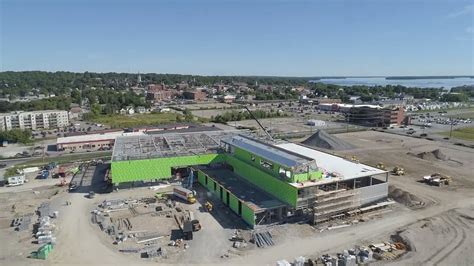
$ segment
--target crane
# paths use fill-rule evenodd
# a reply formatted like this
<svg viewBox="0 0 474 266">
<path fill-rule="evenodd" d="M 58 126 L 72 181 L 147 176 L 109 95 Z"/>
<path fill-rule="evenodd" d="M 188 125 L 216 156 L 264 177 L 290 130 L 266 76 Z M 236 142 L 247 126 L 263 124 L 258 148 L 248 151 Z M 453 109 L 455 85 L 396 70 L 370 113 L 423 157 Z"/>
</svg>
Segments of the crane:
<svg viewBox="0 0 474 266">
<path fill-rule="evenodd" d="M 250 115 L 258 124 L 271 141 L 273 141 L 274 140 L 270 133 L 268 132 L 267 131 L 259 121 L 253 114 L 249 109 L 248 107 L 244 105 L 243 107 L 248 111 Z"/>
</svg>

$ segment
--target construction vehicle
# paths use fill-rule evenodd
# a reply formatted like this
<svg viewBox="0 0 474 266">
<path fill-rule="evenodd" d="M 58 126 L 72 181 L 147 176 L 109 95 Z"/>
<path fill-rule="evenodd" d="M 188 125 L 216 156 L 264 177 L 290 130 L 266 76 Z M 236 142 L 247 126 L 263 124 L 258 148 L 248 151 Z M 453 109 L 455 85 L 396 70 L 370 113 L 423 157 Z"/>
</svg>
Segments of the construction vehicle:
<svg viewBox="0 0 474 266">
<path fill-rule="evenodd" d="M 359 163 L 360 161 L 356 156 L 352 156 L 351 159 L 352 162 Z"/>
<path fill-rule="evenodd" d="M 428 184 L 437 186 L 448 185 L 452 182 L 452 177 L 438 173 L 434 173 L 434 174 L 428 176 L 424 176 L 423 178 L 424 182 Z"/>
<path fill-rule="evenodd" d="M 392 175 L 393 174 L 398 176 L 405 175 L 405 169 L 399 166 L 395 166 L 392 171 Z"/>
<path fill-rule="evenodd" d="M 376 166 L 376 168 L 386 171 L 387 170 L 385 164 L 383 162 L 379 162 Z"/>
<path fill-rule="evenodd" d="M 205 204 L 205 207 L 208 212 L 212 212 L 213 208 L 213 204 L 211 202 L 207 201 Z"/>
<path fill-rule="evenodd" d="M 175 187 L 173 190 L 173 195 L 176 197 L 184 200 L 191 204 L 196 203 L 195 192 L 192 191 L 183 187 Z"/>
</svg>

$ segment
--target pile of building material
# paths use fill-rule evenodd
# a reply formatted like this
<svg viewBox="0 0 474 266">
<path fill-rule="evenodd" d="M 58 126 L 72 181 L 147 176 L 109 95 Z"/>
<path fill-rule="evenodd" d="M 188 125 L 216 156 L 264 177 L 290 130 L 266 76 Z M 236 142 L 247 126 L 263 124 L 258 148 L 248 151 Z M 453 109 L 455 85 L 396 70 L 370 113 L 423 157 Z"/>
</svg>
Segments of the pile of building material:
<svg viewBox="0 0 474 266">
<path fill-rule="evenodd" d="M 14 227 L 15 231 L 24 231 L 28 229 L 30 224 L 31 224 L 31 220 L 33 215 L 34 214 L 30 213 L 14 219 L 12 221 L 11 226 Z"/>
<path fill-rule="evenodd" d="M 279 266 L 287 266 L 296 265 L 300 266 L 309 265 L 324 265 L 328 266 L 339 265 L 351 266 L 362 265 L 367 265 L 377 260 L 393 260 L 399 258 L 401 255 L 410 250 L 409 247 L 401 242 L 395 241 L 397 242 L 386 242 L 374 244 L 367 246 L 355 246 L 354 248 L 348 249 L 334 255 L 328 254 L 324 254 L 315 260 L 307 259 L 304 257 L 296 257 L 294 263 L 290 263 L 286 260 L 281 260 L 276 263 Z"/>
<path fill-rule="evenodd" d="M 311 265 L 315 265 L 313 261 L 310 258 L 307 262 L 306 259 L 306 258 L 302 256 L 296 257 L 293 263 L 291 263 L 286 260 L 281 260 L 276 262 L 276 265 L 279 266 L 300 266 Z"/>
<path fill-rule="evenodd" d="M 323 130 L 319 130 L 311 136 L 306 139 L 302 143 L 308 146 L 327 149 L 334 150 L 345 150 L 355 148 L 352 145 L 334 136 L 329 134 Z"/>
<path fill-rule="evenodd" d="M 41 217 L 45 217 L 50 215 L 50 203 L 46 202 L 43 202 L 38 208 L 37 213 L 38 211 L 38 215 L 41 219 Z"/>
<path fill-rule="evenodd" d="M 56 239 L 53 234 L 55 229 L 55 225 L 51 221 L 49 216 L 39 217 L 39 225 L 36 233 L 35 234 L 36 239 L 37 237 L 38 244 L 49 244 L 47 243 L 55 244 Z"/>
<path fill-rule="evenodd" d="M 256 247 L 262 248 L 270 246 L 273 246 L 274 244 L 272 236 L 269 231 L 261 231 L 259 232 L 253 232 L 252 234 L 252 238 L 253 242 L 258 246 Z"/>
<path fill-rule="evenodd" d="M 152 247 L 148 247 L 141 250 L 142 256 L 142 257 L 147 258 L 152 258 L 160 256 L 164 255 L 163 254 L 162 248 L 157 246 L 150 246 Z"/>
<path fill-rule="evenodd" d="M 54 235 L 55 226 L 51 218 L 58 218 L 58 212 L 56 211 L 51 212 L 50 205 L 48 202 L 43 202 L 38 208 L 37 212 L 39 217 L 36 232 L 33 233 L 37 239 L 38 244 L 55 244 L 56 239 Z"/>
<path fill-rule="evenodd" d="M 46 244 L 45 244 L 39 248 L 39 249 L 31 254 L 31 258 L 41 259 L 46 260 L 49 255 L 49 254 L 53 249 L 54 246 L 50 243 Z"/>
</svg>

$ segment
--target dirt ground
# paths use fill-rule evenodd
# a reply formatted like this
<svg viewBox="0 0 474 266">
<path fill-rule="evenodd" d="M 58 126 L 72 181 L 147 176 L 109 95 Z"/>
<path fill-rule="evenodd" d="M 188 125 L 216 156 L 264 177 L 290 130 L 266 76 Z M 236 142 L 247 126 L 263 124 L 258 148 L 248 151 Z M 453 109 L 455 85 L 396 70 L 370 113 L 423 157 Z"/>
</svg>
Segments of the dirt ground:
<svg viewBox="0 0 474 266">
<path fill-rule="evenodd" d="M 152 196 L 157 192 L 146 187 L 96 195 L 93 200 L 86 197 L 90 188 L 70 194 L 52 185 L 0 193 L 0 239 L 7 239 L 9 244 L 0 249 L 0 265 L 62 265 L 66 264 L 89 265 L 125 265 L 148 264 L 199 264 L 204 265 L 217 264 L 274 265 L 277 260 L 286 259 L 290 261 L 299 256 L 314 258 L 327 253 L 334 254 L 355 245 L 366 245 L 385 241 L 395 234 L 399 234 L 410 245 L 411 250 L 395 261 L 383 261 L 376 264 L 473 265 L 474 259 L 470 253 L 474 244 L 474 200 L 473 151 L 469 148 L 378 132 L 369 131 L 336 135 L 340 138 L 353 144 L 356 148 L 339 152 L 341 156 L 357 156 L 361 162 L 374 165 L 382 161 L 390 169 L 398 164 L 406 169 L 406 176 L 389 176 L 391 194 L 400 202 L 381 213 L 368 215 L 360 222 L 344 228 L 321 231 L 307 224 L 287 224 L 268 227 L 274 238 L 275 246 L 260 249 L 249 243 L 248 247 L 240 250 L 232 248 L 229 240 L 235 229 L 240 229 L 247 240 L 250 232 L 236 215 L 225 206 L 216 202 L 213 213 L 204 212 L 202 206 L 210 195 L 203 189 L 198 187 L 198 202 L 187 206 L 201 222 L 203 229 L 195 234 L 187 249 L 178 250 L 174 247 L 164 246 L 170 255 L 156 260 L 142 259 L 136 254 L 124 254 L 117 251 L 128 242 L 117 245 L 91 221 L 91 210 L 96 209 L 98 204 L 106 199 Z M 53 209 L 59 211 L 59 216 L 56 220 L 57 228 L 57 244 L 47 261 L 35 260 L 26 257 L 39 246 L 32 243 L 32 224 L 27 232 L 14 232 L 10 225 L 11 219 L 23 214 L 33 213 L 43 201 L 49 201 Z M 424 176 L 435 172 L 453 176 L 453 185 L 441 187 L 430 186 L 418 181 Z M 131 222 L 136 226 L 158 231 L 160 226 L 173 227 L 173 222 L 156 223 L 140 216 Z M 441 160 L 427 155 L 422 160 L 417 154 L 437 149 L 442 153 Z M 66 205 L 65 201 L 70 201 L 72 205 Z M 12 204 L 17 205 L 12 212 Z"/>
</svg>

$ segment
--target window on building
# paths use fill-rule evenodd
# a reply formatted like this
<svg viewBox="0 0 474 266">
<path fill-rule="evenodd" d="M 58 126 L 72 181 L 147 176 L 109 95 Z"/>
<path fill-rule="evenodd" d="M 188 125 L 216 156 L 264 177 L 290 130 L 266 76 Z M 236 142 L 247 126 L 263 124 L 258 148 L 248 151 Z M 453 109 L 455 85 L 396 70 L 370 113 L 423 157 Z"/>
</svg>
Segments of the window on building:
<svg viewBox="0 0 474 266">
<path fill-rule="evenodd" d="M 291 178 L 291 171 L 286 169 L 282 167 L 280 167 L 279 171 L 279 175 L 282 177 Z"/>
<path fill-rule="evenodd" d="M 269 162 L 264 160 L 260 160 L 260 165 L 265 168 L 270 169 L 274 168 L 273 167 L 273 164 Z"/>
</svg>

